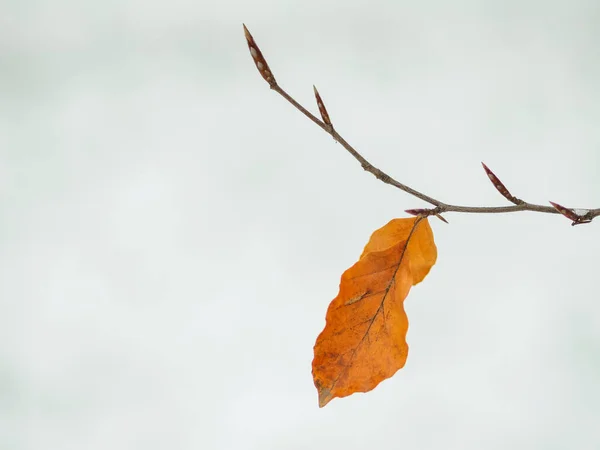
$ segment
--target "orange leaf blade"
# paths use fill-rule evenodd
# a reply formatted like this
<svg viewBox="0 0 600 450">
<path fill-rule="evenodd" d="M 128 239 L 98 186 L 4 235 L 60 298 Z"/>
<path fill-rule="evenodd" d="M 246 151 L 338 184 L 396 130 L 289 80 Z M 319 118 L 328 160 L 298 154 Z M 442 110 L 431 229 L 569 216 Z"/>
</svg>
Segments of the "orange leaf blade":
<svg viewBox="0 0 600 450">
<path fill-rule="evenodd" d="M 421 280 L 435 262 L 437 254 L 431 230 L 425 218 L 410 218 L 393 221 L 374 233 L 360 260 L 342 274 L 339 294 L 330 304 L 327 312 L 325 328 L 318 337 L 314 348 L 313 379 L 319 393 L 319 406 L 323 407 L 335 397 L 344 397 L 356 392 L 368 392 L 404 366 L 408 351 L 406 340 L 408 322 L 403 303 L 412 286 Z"/>
<path fill-rule="evenodd" d="M 433 234 L 428 220 L 420 220 L 418 227 L 411 239 L 408 250 L 412 252 L 409 260 L 415 280 L 415 284 L 421 282 L 425 277 L 437 259 L 437 250 L 433 238 Z M 393 219 L 384 226 L 373 233 L 361 256 L 361 260 L 367 253 L 384 250 L 408 237 L 418 218 L 411 218 Z"/>
</svg>

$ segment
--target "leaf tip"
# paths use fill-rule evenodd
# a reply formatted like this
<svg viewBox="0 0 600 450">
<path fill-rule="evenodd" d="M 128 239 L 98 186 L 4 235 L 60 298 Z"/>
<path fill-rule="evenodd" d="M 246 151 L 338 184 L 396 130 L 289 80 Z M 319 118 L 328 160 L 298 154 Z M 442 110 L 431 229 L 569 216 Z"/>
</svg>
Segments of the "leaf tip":
<svg viewBox="0 0 600 450">
<path fill-rule="evenodd" d="M 329 389 L 320 389 L 318 398 L 319 404 L 319 408 L 322 408 L 328 404 L 332 399 L 331 393 Z"/>
<path fill-rule="evenodd" d="M 333 397 L 331 394 L 331 389 L 324 386 L 321 380 L 316 375 L 313 368 L 313 378 L 315 386 L 318 392 L 318 398 L 319 408 L 323 408 L 326 405 L 331 401 Z"/>
</svg>

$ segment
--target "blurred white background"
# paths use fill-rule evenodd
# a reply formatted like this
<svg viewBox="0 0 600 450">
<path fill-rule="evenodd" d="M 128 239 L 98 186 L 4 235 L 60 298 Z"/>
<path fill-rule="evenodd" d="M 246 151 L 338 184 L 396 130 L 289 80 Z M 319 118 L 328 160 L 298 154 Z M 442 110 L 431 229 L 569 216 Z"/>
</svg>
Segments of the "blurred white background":
<svg viewBox="0 0 600 450">
<path fill-rule="evenodd" d="M 0 22 L 0 448 L 5 449 L 448 449 L 596 449 L 600 444 L 600 307 L 597 287 L 598 223 L 573 228 L 560 216 L 526 213 L 493 216 L 448 214 L 449 225 L 432 220 L 440 257 L 425 282 L 412 290 L 407 300 L 410 354 L 405 368 L 371 392 L 336 400 L 319 410 L 311 375 L 312 348 L 344 270 L 355 262 L 371 232 L 408 209 L 426 205 L 366 174 L 340 146 L 269 89 L 253 65 L 243 36 L 242 21 L 248 25 L 280 84 L 316 114 L 311 85 L 317 84 L 337 129 L 373 163 L 405 183 L 448 202 L 472 205 L 504 205 L 479 165 L 484 160 L 515 195 L 535 203 L 557 202 L 572 207 L 599 207 L 600 77 L 598 2 L 499 1 L 252 1 L 3 1 Z"/>
</svg>

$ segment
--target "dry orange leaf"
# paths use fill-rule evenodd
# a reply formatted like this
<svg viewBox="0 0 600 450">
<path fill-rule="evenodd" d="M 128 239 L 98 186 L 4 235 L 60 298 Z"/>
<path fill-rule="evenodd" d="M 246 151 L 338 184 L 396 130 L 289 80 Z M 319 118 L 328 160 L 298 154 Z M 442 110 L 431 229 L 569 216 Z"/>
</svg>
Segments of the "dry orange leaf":
<svg viewBox="0 0 600 450">
<path fill-rule="evenodd" d="M 408 322 L 403 303 L 411 287 L 423 280 L 436 260 L 437 252 L 432 231 L 426 218 L 416 218 L 395 219 L 373 233 L 358 262 L 342 274 L 338 296 L 329 305 L 326 317 L 326 325 L 316 341 L 312 366 L 313 379 L 319 394 L 319 406 L 323 407 L 335 397 L 344 397 L 357 392 L 367 392 L 376 387 L 381 381 L 390 377 L 405 364 L 408 348 L 406 337 Z"/>
</svg>

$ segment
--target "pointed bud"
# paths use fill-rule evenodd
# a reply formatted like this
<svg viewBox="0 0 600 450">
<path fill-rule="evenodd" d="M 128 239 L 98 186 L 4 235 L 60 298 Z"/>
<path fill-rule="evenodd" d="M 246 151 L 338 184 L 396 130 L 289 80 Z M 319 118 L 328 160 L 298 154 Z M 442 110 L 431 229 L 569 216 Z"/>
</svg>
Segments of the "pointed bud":
<svg viewBox="0 0 600 450">
<path fill-rule="evenodd" d="M 500 193 L 502 195 L 508 200 L 512 203 L 519 205 L 524 203 L 523 201 L 513 196 L 504 185 L 492 171 L 482 162 L 482 165 L 488 177 L 494 186 Z"/>
<path fill-rule="evenodd" d="M 263 78 L 268 82 L 271 87 L 277 86 L 277 83 L 267 63 L 249 31 L 243 23 L 244 31 L 248 46 L 252 57 L 258 70 Z"/>
<path fill-rule="evenodd" d="M 567 208 L 559 204 L 550 201 L 549 203 L 561 214 L 571 220 L 573 225 L 588 223 L 592 222 L 592 218 L 588 217 L 590 210 L 579 209 L 575 209 Z"/>
<path fill-rule="evenodd" d="M 320 95 L 316 87 L 316 86 L 313 85 L 314 92 L 316 100 L 319 110 L 321 116 L 324 123 L 330 127 L 332 127 L 332 124 L 329 117 L 328 113 Z"/>
</svg>

